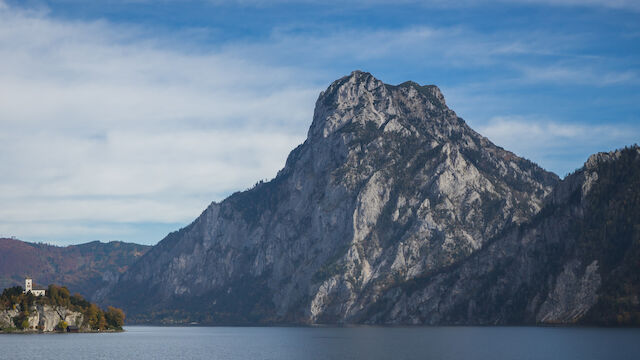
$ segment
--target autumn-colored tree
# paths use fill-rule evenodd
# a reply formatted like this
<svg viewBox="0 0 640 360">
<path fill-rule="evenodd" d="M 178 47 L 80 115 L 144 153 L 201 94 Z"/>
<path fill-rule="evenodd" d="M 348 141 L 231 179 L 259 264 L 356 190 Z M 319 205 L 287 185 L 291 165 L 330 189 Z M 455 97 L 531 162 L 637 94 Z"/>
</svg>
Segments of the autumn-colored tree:
<svg viewBox="0 0 640 360">
<path fill-rule="evenodd" d="M 71 305 L 70 296 L 70 292 L 65 286 L 61 287 L 53 284 L 49 286 L 46 295 L 50 300 L 53 306 L 54 305 L 68 307 Z"/>
<path fill-rule="evenodd" d="M 64 307 L 72 311 L 77 311 L 83 313 L 84 317 L 83 324 L 79 327 L 87 327 L 93 330 L 121 330 L 124 323 L 125 315 L 121 309 L 110 307 L 105 311 L 86 300 L 79 294 L 70 295 L 69 290 L 65 287 L 50 284 L 44 296 L 37 297 L 30 293 L 24 294 L 22 288 L 18 286 L 5 289 L 0 295 L 0 309 L 17 310 L 18 315 L 11 319 L 14 326 L 19 329 L 24 329 L 29 328 L 28 316 L 35 305 L 40 306 L 48 305 L 55 307 Z M 65 322 L 61 321 L 56 328 L 63 331 L 69 325 Z"/>
<path fill-rule="evenodd" d="M 17 298 L 23 294 L 23 288 L 20 286 L 15 286 L 10 288 L 5 288 L 0 296 L 0 303 L 4 309 L 11 309 L 15 306 Z"/>
<path fill-rule="evenodd" d="M 58 329 L 64 331 L 67 329 L 68 325 L 68 323 L 66 321 L 62 320 L 61 319 L 57 326 Z"/>
<path fill-rule="evenodd" d="M 105 330 L 107 327 L 107 323 L 103 312 L 101 310 L 98 314 L 98 323 L 97 328 L 100 330 Z"/>
<path fill-rule="evenodd" d="M 106 322 L 107 320 L 107 325 L 110 329 L 114 329 L 121 330 L 124 324 L 125 315 L 122 309 L 117 308 L 109 306 L 105 314 Z"/>
</svg>

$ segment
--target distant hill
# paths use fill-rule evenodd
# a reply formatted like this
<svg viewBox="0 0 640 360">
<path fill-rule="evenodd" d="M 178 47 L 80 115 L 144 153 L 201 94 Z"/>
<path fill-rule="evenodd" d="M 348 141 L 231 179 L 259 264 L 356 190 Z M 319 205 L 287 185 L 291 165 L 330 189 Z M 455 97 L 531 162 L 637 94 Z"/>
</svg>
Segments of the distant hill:
<svg viewBox="0 0 640 360">
<path fill-rule="evenodd" d="M 96 291 L 117 280 L 118 276 L 127 269 L 130 265 L 147 252 L 150 246 L 114 241 L 107 243 L 96 241 L 88 243 L 63 247 L 21 241 L 16 239 L 0 238 L 0 289 L 11 287 L 17 285 L 24 285 L 24 279 L 26 275 L 33 277 L 35 282 L 40 285 L 51 284 L 65 284 L 73 294 L 77 292 L 88 298 L 92 299 Z"/>
</svg>

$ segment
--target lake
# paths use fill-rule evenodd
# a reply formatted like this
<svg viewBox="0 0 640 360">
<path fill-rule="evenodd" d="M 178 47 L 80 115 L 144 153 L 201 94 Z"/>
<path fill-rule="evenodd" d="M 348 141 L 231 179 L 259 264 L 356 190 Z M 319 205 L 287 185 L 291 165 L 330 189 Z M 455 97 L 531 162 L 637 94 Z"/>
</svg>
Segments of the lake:
<svg viewBox="0 0 640 360">
<path fill-rule="evenodd" d="M 161 327 L 129 326 L 124 333 L 84 334 L 0 335 L 0 359 L 32 359 L 40 357 L 62 359 L 229 359 L 233 360 L 260 359 L 438 359 L 507 359 L 511 360 L 522 359 L 614 359 L 619 360 L 640 358 L 640 329 L 523 327 Z"/>
</svg>

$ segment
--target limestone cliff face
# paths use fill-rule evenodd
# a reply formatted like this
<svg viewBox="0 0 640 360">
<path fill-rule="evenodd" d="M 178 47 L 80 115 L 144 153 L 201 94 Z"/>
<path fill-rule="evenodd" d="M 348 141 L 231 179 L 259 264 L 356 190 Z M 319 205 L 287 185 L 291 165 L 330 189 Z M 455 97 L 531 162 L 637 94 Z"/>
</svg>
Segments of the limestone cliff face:
<svg viewBox="0 0 640 360">
<path fill-rule="evenodd" d="M 84 331 L 88 330 L 88 327 L 83 325 L 84 315 L 79 312 L 71 311 L 64 307 L 45 305 L 38 305 L 33 306 L 30 310 L 27 318 L 29 325 L 27 330 L 50 332 L 55 331 L 56 327 L 61 321 L 65 321 L 68 325 L 75 326 Z M 10 328 L 15 327 L 13 319 L 17 317 L 20 313 L 19 309 L 13 309 L 0 311 L 0 328 Z"/>
<path fill-rule="evenodd" d="M 580 170 L 564 179 L 549 197 L 545 208 L 528 223 L 506 231 L 473 255 L 456 265 L 399 285 L 387 291 L 377 304 L 358 320 L 364 322 L 378 323 L 447 324 L 533 324 L 540 323 L 563 324 L 583 323 L 609 325 L 628 325 L 640 323 L 640 312 L 638 266 L 640 262 L 640 148 L 636 147 L 593 155 Z"/>
<path fill-rule="evenodd" d="M 206 322 L 362 322 L 388 318 L 372 309 L 401 285 L 458 264 L 471 256 L 506 229 L 525 222 L 538 213 L 559 179 L 534 164 L 496 146 L 467 126 L 446 104 L 437 86 L 422 86 L 409 82 L 396 86 L 387 85 L 367 73 L 357 71 L 331 84 L 320 96 L 306 141 L 290 153 L 285 166 L 273 180 L 234 194 L 220 203 L 212 203 L 190 226 L 170 234 L 129 269 L 105 297 L 126 309 L 130 318 L 142 320 L 174 320 L 187 319 Z M 399 322 L 414 320 L 398 315 Z"/>
</svg>

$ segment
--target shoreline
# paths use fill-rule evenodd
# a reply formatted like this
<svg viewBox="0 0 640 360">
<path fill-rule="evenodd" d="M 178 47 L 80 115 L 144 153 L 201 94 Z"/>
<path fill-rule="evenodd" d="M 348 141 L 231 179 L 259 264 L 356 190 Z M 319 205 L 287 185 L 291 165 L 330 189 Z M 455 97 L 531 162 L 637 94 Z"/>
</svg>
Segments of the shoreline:
<svg viewBox="0 0 640 360">
<path fill-rule="evenodd" d="M 0 330 L 0 335 L 8 334 L 29 335 L 53 334 L 73 334 L 102 333 L 116 333 L 127 332 L 124 329 L 120 330 L 108 330 L 98 331 L 94 330 L 84 331 L 71 332 L 63 331 L 50 331 L 28 330 L 20 330 L 16 329 L 10 331 Z"/>
<path fill-rule="evenodd" d="M 288 324 L 191 324 L 187 323 L 181 324 L 135 323 L 137 324 L 126 324 L 125 327 L 156 327 L 171 328 L 178 327 L 182 328 L 195 327 L 242 328 L 545 328 L 576 329 L 580 328 L 589 329 L 638 329 L 640 326 L 611 326 L 591 324 L 508 324 L 501 325 L 463 324 L 445 324 L 439 325 L 417 324 L 294 324 L 296 323 Z"/>
</svg>

